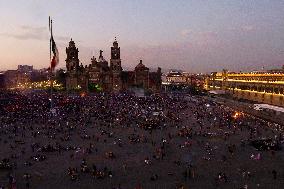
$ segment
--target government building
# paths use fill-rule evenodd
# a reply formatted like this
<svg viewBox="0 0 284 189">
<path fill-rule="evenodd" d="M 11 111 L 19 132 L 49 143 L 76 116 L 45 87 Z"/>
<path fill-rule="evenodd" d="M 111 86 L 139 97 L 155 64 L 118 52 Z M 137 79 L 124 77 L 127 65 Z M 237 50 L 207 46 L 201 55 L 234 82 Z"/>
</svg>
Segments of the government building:
<svg viewBox="0 0 284 189">
<path fill-rule="evenodd" d="M 240 73 L 228 72 L 226 69 L 221 72 L 213 72 L 206 80 L 206 84 L 205 86 L 207 90 L 220 90 L 235 97 L 255 101 L 261 103 L 269 104 L 279 106 L 284 106 L 284 66 L 282 69 L 278 69 L 265 71 L 252 72 L 248 73 Z"/>
<path fill-rule="evenodd" d="M 68 91 L 73 90 L 97 91 L 111 92 L 127 90 L 131 90 L 133 88 L 142 88 L 146 91 L 155 92 L 159 92 L 161 88 L 161 74 L 161 68 L 158 68 L 156 72 L 150 72 L 149 68 L 145 66 L 141 59 L 133 71 L 125 71 L 122 69 L 120 55 L 120 48 L 116 39 L 115 40 L 111 49 L 111 58 L 109 62 L 103 57 L 103 52 L 101 49 L 98 59 L 93 56 L 91 59 L 91 64 L 83 66 L 80 62 L 78 54 L 79 52 L 78 48 L 75 46 L 75 42 L 71 39 L 67 48 L 66 46 L 66 52 L 67 56 L 66 61 L 66 66 L 67 70 L 66 75 L 66 88 Z"/>
</svg>

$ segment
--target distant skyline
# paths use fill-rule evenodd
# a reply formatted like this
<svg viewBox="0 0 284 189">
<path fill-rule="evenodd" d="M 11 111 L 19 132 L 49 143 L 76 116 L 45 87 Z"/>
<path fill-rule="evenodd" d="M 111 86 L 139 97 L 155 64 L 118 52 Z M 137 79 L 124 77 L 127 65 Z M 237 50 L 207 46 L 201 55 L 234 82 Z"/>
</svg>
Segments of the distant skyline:
<svg viewBox="0 0 284 189">
<path fill-rule="evenodd" d="M 167 69 L 180 69 L 191 72 L 203 73 L 225 69 L 232 71 L 248 71 L 264 69 L 281 68 L 284 63 L 284 1 L 277 0 L 156 0 L 43 0 L 0 0 L 0 53 L 0 70 L 16 69 L 19 64 L 33 65 L 37 69 L 49 66 L 49 47 L 48 16 L 52 16 L 54 23 L 54 38 L 59 48 L 60 58 L 59 67 L 65 67 L 66 52 L 65 48 L 72 37 L 79 49 L 79 58 L 84 65 L 89 64 L 92 56 L 98 57 L 100 48 L 104 51 L 103 55 L 109 62 L 110 54 L 110 48 L 115 37 L 117 37 L 121 50 L 122 66 L 131 68 L 135 67 L 141 58 L 145 65 L 152 68 L 161 67 Z"/>
</svg>

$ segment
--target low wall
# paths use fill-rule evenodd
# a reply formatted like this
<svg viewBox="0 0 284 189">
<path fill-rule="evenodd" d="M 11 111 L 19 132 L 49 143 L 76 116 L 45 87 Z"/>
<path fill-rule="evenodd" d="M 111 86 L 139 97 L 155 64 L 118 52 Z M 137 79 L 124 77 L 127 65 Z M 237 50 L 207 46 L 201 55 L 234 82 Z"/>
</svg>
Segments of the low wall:
<svg viewBox="0 0 284 189">
<path fill-rule="evenodd" d="M 262 103 L 274 105 L 284 107 L 284 95 L 275 94 L 267 93 L 262 93 L 254 91 L 250 91 L 236 90 L 229 90 L 228 92 L 235 97 L 242 99 L 245 99 L 255 101 L 259 103 Z"/>
</svg>

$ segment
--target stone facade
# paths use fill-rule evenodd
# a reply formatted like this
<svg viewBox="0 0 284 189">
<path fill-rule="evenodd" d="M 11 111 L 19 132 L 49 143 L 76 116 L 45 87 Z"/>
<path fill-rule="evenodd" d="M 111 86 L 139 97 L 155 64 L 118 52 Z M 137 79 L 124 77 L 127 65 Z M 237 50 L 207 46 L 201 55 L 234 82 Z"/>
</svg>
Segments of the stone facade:
<svg viewBox="0 0 284 189">
<path fill-rule="evenodd" d="M 31 73 L 19 72 L 21 71 L 15 70 L 8 70 L 4 73 L 5 75 L 5 86 L 8 88 L 16 88 L 20 87 L 24 84 L 26 83 L 30 83 L 31 81 Z"/>
<path fill-rule="evenodd" d="M 103 55 L 103 51 L 100 50 L 100 54 L 98 60 L 93 56 L 91 59 L 91 64 L 84 66 L 80 63 L 78 55 L 79 50 L 76 47 L 74 42 L 71 38 L 69 45 L 66 49 L 67 58 L 66 59 L 66 66 L 67 70 L 66 81 L 66 86 L 67 90 L 81 89 L 84 90 L 100 90 L 108 92 L 127 90 L 133 87 L 144 88 L 142 89 L 153 91 L 151 92 L 156 92 L 160 91 L 161 87 L 161 67 L 156 72 L 152 72 L 142 63 L 141 59 L 139 63 L 135 68 L 134 71 L 123 71 L 121 64 L 120 53 L 120 48 L 116 39 L 115 40 L 111 49 L 111 55 L 110 64 L 104 59 Z"/>
<path fill-rule="evenodd" d="M 206 86 L 205 84 L 207 90 L 222 90 L 231 95 L 238 98 L 252 100 L 261 103 L 265 103 L 273 105 L 280 106 L 284 107 L 284 74 L 283 70 L 273 70 L 256 72 L 248 73 L 230 73 L 226 70 L 222 70 L 224 71 L 218 73 L 214 71 L 206 80 Z"/>
<path fill-rule="evenodd" d="M 5 79 L 5 74 L 0 72 L 0 89 L 2 89 L 6 88 Z"/>
</svg>

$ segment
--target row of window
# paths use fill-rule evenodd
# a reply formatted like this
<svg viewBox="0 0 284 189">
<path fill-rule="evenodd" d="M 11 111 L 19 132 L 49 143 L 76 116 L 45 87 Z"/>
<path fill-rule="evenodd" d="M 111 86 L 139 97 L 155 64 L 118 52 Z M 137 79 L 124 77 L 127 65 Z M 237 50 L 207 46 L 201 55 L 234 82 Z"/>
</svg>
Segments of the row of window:
<svg viewBox="0 0 284 189">
<path fill-rule="evenodd" d="M 258 86 L 237 85 L 239 86 L 230 86 L 231 89 L 236 89 L 247 90 L 261 92 L 271 93 L 280 94 L 284 94 L 284 87 L 276 87 L 262 86 L 256 87 Z M 222 82 L 216 82 L 215 85 L 215 87 L 220 87 L 221 89 L 222 85 Z"/>
</svg>

